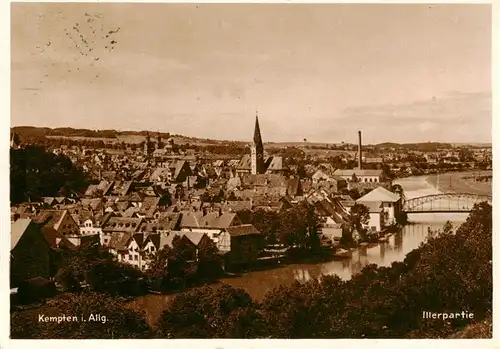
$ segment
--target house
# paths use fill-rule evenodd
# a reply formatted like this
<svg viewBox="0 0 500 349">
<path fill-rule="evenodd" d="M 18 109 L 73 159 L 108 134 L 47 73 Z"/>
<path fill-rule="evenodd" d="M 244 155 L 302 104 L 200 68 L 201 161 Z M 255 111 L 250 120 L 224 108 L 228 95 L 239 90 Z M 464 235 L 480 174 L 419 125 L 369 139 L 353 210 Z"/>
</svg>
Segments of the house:
<svg viewBox="0 0 500 349">
<path fill-rule="evenodd" d="M 142 253 L 145 237 L 144 233 L 137 233 L 131 235 L 125 245 L 124 249 L 119 250 L 118 257 L 120 262 L 129 264 L 136 267 L 141 270 L 144 269 L 143 253 Z M 121 240 L 124 241 L 124 239 Z"/>
<path fill-rule="evenodd" d="M 160 213 L 159 211 L 160 207 L 159 208 L 160 198 L 158 197 L 151 196 L 149 197 L 145 197 L 143 200 L 141 204 L 138 212 L 138 216 L 143 218 L 150 219 L 156 218 L 158 217 Z"/>
<path fill-rule="evenodd" d="M 114 231 L 109 234 L 109 241 L 106 245 L 109 252 L 115 256 L 119 262 L 125 262 L 125 257 L 128 253 L 128 248 L 129 242 L 133 235 L 133 233 L 120 231 Z"/>
<path fill-rule="evenodd" d="M 82 198 L 80 202 L 82 206 L 82 208 L 95 211 L 95 212 L 103 210 L 104 204 L 103 200 L 100 198 Z"/>
<path fill-rule="evenodd" d="M 120 241 L 121 242 L 120 234 L 114 234 L 117 233 L 122 233 L 130 235 L 140 232 L 143 225 L 143 219 L 141 218 L 110 217 L 107 221 L 102 227 L 102 233 L 101 240 L 103 246 L 110 246 L 111 239 L 115 245 Z M 122 244 L 117 247 L 122 247 Z"/>
<path fill-rule="evenodd" d="M 129 195 L 132 189 L 133 181 L 129 180 L 130 181 L 119 181 L 115 182 L 111 193 L 114 195 L 119 196 L 124 196 Z"/>
<path fill-rule="evenodd" d="M 67 210 L 42 210 L 39 214 L 33 217 L 34 222 L 42 225 L 43 227 L 52 228 L 60 234 L 66 238 L 74 245 L 79 246 L 84 238 L 86 241 L 88 237 L 83 237 L 80 233 L 80 228 L 71 215 Z"/>
<path fill-rule="evenodd" d="M 394 224 L 396 215 L 401 211 L 401 201 L 402 201 L 400 196 L 382 187 L 378 187 L 360 198 L 356 201 L 366 205 L 370 203 L 381 203 L 381 206 L 386 213 L 385 224 Z"/>
<path fill-rule="evenodd" d="M 196 212 L 183 212 L 180 226 L 182 231 L 189 231 L 207 234 L 210 239 L 217 243 L 219 235 L 222 231 L 226 230 L 230 227 L 240 225 L 241 222 L 235 213 L 229 212 L 223 213 L 222 211 L 216 212 L 207 212 L 200 211 Z"/>
<path fill-rule="evenodd" d="M 19 219 L 11 224 L 10 272 L 10 279 L 11 287 L 15 287 L 24 280 L 38 277 L 49 278 L 55 276 L 61 264 L 62 258 L 62 250 L 66 248 L 73 248 L 72 244 L 55 230 L 49 227 L 44 227 L 30 219 Z"/>
<path fill-rule="evenodd" d="M 93 184 L 89 185 L 84 195 L 87 197 L 100 197 L 108 195 L 113 186 L 113 184 L 115 183 L 103 180 L 98 184 L 97 185 Z"/>
<path fill-rule="evenodd" d="M 289 171 L 288 167 L 284 164 L 283 159 L 281 156 L 272 156 L 268 158 L 267 158 L 265 162 L 266 173 L 271 174 L 285 174 L 289 173 Z"/>
<path fill-rule="evenodd" d="M 382 202 L 378 202 L 371 201 L 361 203 L 368 208 L 369 214 L 369 220 L 367 224 L 362 227 L 368 230 L 370 232 L 380 232 L 385 226 L 384 208 L 383 207 Z"/>
<path fill-rule="evenodd" d="M 169 167 L 171 171 L 172 174 L 171 179 L 172 182 L 178 183 L 186 181 L 187 178 L 192 175 L 192 172 L 188 162 L 184 160 L 178 160 L 176 161 L 171 163 Z"/>
<path fill-rule="evenodd" d="M 244 154 L 241 159 L 237 164 L 235 167 L 237 173 L 251 173 L 251 170 L 252 162 L 250 154 Z M 230 166 L 235 164 L 233 163 L 235 162 L 231 163 L 230 161 Z"/>
<path fill-rule="evenodd" d="M 100 213 L 96 214 L 92 212 L 84 212 L 80 216 L 80 232 L 82 236 L 97 236 L 101 245 L 102 246 L 109 241 L 104 241 L 104 236 L 102 230 L 102 226 L 106 224 L 109 219 L 113 216 L 113 213 L 105 213 L 104 215 Z"/>
<path fill-rule="evenodd" d="M 264 239 L 263 235 L 251 224 L 246 224 L 242 225 L 229 227 L 220 234 L 217 244 L 218 249 L 224 254 L 224 259 L 226 266 L 241 265 L 246 265 L 255 261 L 256 261 L 263 247 Z"/>
<path fill-rule="evenodd" d="M 330 190 L 336 193 L 340 193 L 348 188 L 348 184 L 347 180 L 342 177 L 337 175 L 333 175 L 330 180 Z"/>
<path fill-rule="evenodd" d="M 339 176 L 346 180 L 348 182 L 374 183 L 384 182 L 386 180 L 385 176 L 382 170 L 371 170 L 369 169 L 365 170 L 361 169 L 341 170 L 339 169 L 334 172 L 334 175 Z"/>
<path fill-rule="evenodd" d="M 180 238 L 182 242 L 182 240 L 186 240 L 185 243 L 188 247 L 193 246 L 194 247 L 191 259 L 196 259 L 197 254 L 197 250 L 199 246 L 204 243 L 213 243 L 211 239 L 207 235 L 203 233 L 190 232 L 182 231 L 167 231 L 169 232 L 164 232 L 149 234 L 144 242 L 143 250 L 148 254 L 153 254 L 162 249 L 166 247 L 173 248 L 174 246 L 173 242 L 176 237 Z"/>
<path fill-rule="evenodd" d="M 326 222 L 321 225 L 321 232 L 322 236 L 326 237 L 329 241 L 333 242 L 341 239 L 343 235 L 344 229 L 344 225 L 340 223 L 330 222 Z"/>
<path fill-rule="evenodd" d="M 294 178 L 290 178 L 287 182 L 287 185 L 286 194 L 292 197 L 301 196 L 304 194 L 302 186 L 300 179 L 296 177 L 292 177 Z"/>
<path fill-rule="evenodd" d="M 43 197 L 42 200 L 43 204 L 48 206 L 52 207 L 57 204 L 56 199 L 53 197 Z"/>
</svg>

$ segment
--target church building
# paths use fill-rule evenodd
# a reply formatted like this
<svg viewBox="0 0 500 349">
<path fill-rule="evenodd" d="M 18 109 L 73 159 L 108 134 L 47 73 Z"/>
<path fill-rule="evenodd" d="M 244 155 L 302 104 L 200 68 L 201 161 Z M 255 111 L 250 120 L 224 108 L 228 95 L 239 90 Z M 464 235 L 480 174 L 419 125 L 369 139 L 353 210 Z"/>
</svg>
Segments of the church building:
<svg viewBox="0 0 500 349">
<path fill-rule="evenodd" d="M 250 154 L 245 154 L 241 159 L 237 167 L 237 172 L 242 174 L 245 173 L 254 175 L 265 174 L 287 174 L 288 170 L 284 164 L 281 156 L 273 156 L 267 157 L 265 156 L 258 116 L 256 114 L 253 142 L 250 146 Z"/>
<path fill-rule="evenodd" d="M 261 174 L 265 173 L 264 151 L 258 118 L 256 115 L 255 127 L 254 132 L 253 143 L 251 146 L 251 174 Z"/>
</svg>

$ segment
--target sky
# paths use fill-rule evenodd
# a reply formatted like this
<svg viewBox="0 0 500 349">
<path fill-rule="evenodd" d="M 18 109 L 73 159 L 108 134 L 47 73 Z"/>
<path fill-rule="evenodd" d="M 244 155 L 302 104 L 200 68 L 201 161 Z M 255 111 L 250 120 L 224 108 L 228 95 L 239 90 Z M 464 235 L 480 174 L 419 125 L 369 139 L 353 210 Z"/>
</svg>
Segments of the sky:
<svg viewBox="0 0 500 349">
<path fill-rule="evenodd" d="M 491 74 L 491 6 L 483 4 L 399 5 L 393 4 L 226 4 L 55 3 L 11 3 L 11 125 L 159 131 L 195 137 L 245 141 L 251 141 L 257 112 L 264 141 L 287 142 L 357 142 L 357 130 L 362 130 L 365 143 L 396 142 L 491 142 L 492 125 Z"/>
</svg>

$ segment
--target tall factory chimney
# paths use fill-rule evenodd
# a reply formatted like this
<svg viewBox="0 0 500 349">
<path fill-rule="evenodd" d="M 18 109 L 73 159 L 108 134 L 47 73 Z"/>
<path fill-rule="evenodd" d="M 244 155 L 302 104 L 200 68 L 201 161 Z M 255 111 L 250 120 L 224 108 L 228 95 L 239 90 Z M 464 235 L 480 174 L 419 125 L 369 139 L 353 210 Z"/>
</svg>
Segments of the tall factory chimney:
<svg viewBox="0 0 500 349">
<path fill-rule="evenodd" d="M 362 167 L 362 140 L 361 131 L 358 131 L 358 167 L 361 171 Z"/>
</svg>

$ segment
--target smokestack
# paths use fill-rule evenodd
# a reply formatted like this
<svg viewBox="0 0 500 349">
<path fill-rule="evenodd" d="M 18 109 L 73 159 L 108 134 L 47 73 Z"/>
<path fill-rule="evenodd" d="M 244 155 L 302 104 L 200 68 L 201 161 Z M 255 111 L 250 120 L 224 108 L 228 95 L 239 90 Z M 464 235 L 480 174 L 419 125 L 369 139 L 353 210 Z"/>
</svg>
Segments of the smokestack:
<svg viewBox="0 0 500 349">
<path fill-rule="evenodd" d="M 358 131 L 358 167 L 361 171 L 362 167 L 362 140 L 361 131 Z"/>
</svg>

